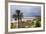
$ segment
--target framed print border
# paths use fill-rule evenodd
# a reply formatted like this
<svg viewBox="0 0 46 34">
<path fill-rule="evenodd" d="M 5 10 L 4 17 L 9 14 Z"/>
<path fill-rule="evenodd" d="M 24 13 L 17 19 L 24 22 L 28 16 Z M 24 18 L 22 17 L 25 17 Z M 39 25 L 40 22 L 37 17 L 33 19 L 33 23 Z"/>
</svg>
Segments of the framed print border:
<svg viewBox="0 0 46 34">
<path fill-rule="evenodd" d="M 19 33 L 30 32 L 41 32 L 45 31 L 45 3 L 35 2 L 29 2 L 17 1 L 9 1 L 5 0 L 5 33 L 12 33 L 10 34 L 15 33 Z M 43 30 L 38 30 L 30 31 L 26 31 L 14 32 L 8 32 L 8 4 L 9 2 L 16 3 L 14 2 L 18 3 L 22 3 L 33 4 L 42 4 L 43 6 L 43 12 L 44 10 L 43 17 L 44 20 L 43 23 L 44 21 L 43 26 Z"/>
</svg>

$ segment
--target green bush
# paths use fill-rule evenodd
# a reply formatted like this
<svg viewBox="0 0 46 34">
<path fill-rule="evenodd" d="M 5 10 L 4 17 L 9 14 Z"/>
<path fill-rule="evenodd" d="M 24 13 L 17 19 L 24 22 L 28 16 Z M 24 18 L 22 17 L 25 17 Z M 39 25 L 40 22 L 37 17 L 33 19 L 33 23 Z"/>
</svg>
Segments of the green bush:
<svg viewBox="0 0 46 34">
<path fill-rule="evenodd" d="M 41 17 L 38 17 L 36 20 L 36 26 L 34 27 L 40 27 L 41 25 Z"/>
<path fill-rule="evenodd" d="M 36 24 L 35 28 L 36 27 L 40 27 L 41 26 L 41 22 L 39 21 L 37 21 Z"/>
<path fill-rule="evenodd" d="M 11 23 L 11 29 L 12 29 L 16 28 L 16 24 L 15 23 Z"/>
</svg>

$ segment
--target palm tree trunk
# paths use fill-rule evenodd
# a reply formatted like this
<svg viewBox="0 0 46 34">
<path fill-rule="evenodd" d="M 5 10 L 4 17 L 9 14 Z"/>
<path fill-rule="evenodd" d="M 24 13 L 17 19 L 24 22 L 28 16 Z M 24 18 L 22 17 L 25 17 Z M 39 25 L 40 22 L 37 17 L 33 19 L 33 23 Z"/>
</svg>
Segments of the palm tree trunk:
<svg viewBox="0 0 46 34">
<path fill-rule="evenodd" d="M 18 19 L 18 29 L 19 27 L 19 17 Z"/>
</svg>

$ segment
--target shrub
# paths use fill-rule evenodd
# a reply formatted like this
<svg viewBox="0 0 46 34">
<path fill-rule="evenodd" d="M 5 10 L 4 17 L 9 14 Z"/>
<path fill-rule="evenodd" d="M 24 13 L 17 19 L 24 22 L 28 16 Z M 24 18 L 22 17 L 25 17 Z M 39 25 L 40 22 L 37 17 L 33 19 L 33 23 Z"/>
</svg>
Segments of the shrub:
<svg viewBox="0 0 46 34">
<path fill-rule="evenodd" d="M 16 23 L 11 23 L 11 29 L 16 28 Z"/>
<path fill-rule="evenodd" d="M 36 27 L 40 27 L 41 26 L 41 22 L 39 21 L 37 21 L 36 24 L 35 28 Z"/>
<path fill-rule="evenodd" d="M 36 20 L 36 27 L 40 27 L 41 25 L 41 18 L 39 16 Z"/>
</svg>

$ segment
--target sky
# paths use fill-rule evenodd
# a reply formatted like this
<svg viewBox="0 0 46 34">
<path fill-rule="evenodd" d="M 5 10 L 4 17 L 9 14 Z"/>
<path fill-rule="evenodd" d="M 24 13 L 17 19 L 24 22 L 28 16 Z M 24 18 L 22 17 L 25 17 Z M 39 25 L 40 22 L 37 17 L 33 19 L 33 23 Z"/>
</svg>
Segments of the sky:
<svg viewBox="0 0 46 34">
<path fill-rule="evenodd" d="M 39 6 L 30 6 L 18 5 L 11 5 L 10 8 L 11 12 L 10 10 L 11 14 L 11 15 L 15 14 L 16 9 L 17 10 L 21 10 L 19 11 L 23 12 L 24 17 L 29 17 L 36 16 L 40 16 L 41 14 L 41 7 Z"/>
</svg>

